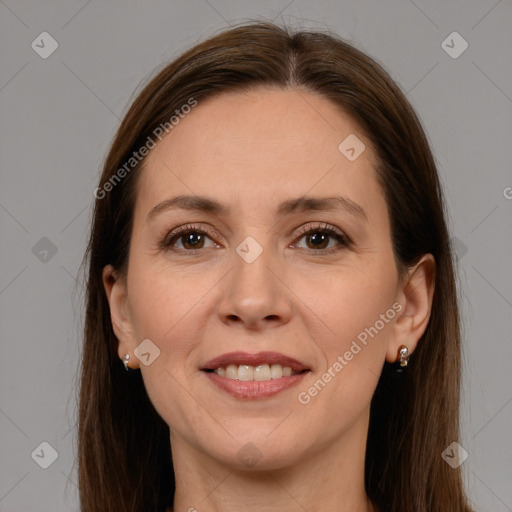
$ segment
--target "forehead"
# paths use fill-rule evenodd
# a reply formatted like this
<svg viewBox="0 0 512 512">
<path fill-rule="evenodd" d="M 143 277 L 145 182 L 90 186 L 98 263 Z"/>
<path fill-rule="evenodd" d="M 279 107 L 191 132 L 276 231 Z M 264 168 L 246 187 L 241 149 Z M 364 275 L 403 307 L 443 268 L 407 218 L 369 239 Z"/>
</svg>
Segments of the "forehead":
<svg viewBox="0 0 512 512">
<path fill-rule="evenodd" d="M 317 191 L 323 195 L 335 188 L 356 194 L 364 189 L 368 192 L 376 186 L 374 154 L 364 133 L 356 121 L 331 101 L 303 90 L 273 89 L 260 87 L 246 92 L 224 93 L 198 103 L 147 156 L 139 183 L 138 196 L 148 204 L 162 199 L 163 194 L 172 192 L 205 195 L 210 195 L 213 191 L 226 202 L 243 194 L 246 199 L 261 203 L 258 191 L 266 190 L 268 202 L 276 195 L 297 196 Z M 366 146 L 358 159 L 351 161 L 340 149 L 340 143 L 354 136 Z"/>
</svg>

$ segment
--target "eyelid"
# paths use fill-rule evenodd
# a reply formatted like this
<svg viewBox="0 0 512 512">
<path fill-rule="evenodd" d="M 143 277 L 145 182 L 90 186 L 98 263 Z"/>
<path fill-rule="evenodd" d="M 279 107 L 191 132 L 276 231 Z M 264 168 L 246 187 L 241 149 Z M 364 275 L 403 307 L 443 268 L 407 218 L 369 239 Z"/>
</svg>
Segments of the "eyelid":
<svg viewBox="0 0 512 512">
<path fill-rule="evenodd" d="M 320 230 L 325 229 L 330 229 L 337 232 L 341 235 L 343 232 L 334 226 L 329 224 L 325 222 L 315 221 L 311 221 L 302 226 L 297 230 L 298 234 L 304 234 L 308 232 L 312 229 L 316 229 Z"/>
<path fill-rule="evenodd" d="M 207 226 L 203 224 L 199 225 L 193 224 L 186 224 L 173 229 L 169 234 L 170 238 L 171 237 L 184 232 L 195 231 L 195 230 L 201 232 L 203 231 L 208 234 L 213 236 L 217 236 L 214 230 Z"/>
</svg>

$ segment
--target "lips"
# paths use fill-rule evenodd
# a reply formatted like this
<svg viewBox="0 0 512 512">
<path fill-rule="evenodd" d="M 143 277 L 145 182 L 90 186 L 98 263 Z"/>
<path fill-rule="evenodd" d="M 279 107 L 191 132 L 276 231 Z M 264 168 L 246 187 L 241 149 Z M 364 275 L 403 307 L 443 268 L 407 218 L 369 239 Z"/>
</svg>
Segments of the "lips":
<svg viewBox="0 0 512 512">
<path fill-rule="evenodd" d="M 255 354 L 251 354 L 243 352 L 232 352 L 217 357 L 204 364 L 200 369 L 211 382 L 223 391 L 236 398 L 249 399 L 257 399 L 269 397 L 277 394 L 298 384 L 310 370 L 307 366 L 297 360 L 275 352 L 262 352 Z"/>
</svg>

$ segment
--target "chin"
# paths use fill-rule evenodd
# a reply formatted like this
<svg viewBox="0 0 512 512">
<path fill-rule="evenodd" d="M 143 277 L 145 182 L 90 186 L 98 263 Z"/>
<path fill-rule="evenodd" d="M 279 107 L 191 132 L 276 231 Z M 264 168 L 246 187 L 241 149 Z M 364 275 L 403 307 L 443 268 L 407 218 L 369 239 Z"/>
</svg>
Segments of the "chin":
<svg viewBox="0 0 512 512">
<path fill-rule="evenodd" d="M 294 435 L 272 432 L 268 420 L 264 429 L 252 428 L 246 424 L 245 433 L 230 431 L 230 435 L 223 431 L 222 435 L 210 435 L 204 431 L 200 432 L 197 447 L 200 452 L 228 467 L 237 470 L 265 471 L 282 469 L 297 464 L 305 455 L 305 438 L 298 432 Z M 237 430 L 243 425 L 237 425 Z M 279 422 L 271 422 L 276 425 Z"/>
</svg>

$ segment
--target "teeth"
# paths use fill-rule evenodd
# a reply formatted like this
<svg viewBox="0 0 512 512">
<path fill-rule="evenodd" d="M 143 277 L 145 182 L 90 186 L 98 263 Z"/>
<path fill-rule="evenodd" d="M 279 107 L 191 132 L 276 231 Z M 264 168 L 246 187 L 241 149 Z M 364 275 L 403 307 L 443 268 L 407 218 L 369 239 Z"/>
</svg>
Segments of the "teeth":
<svg viewBox="0 0 512 512">
<path fill-rule="evenodd" d="M 271 379 L 271 373 L 270 368 L 268 364 L 258 365 L 254 370 L 254 380 L 261 381 L 266 381 Z"/>
<path fill-rule="evenodd" d="M 225 377 L 229 379 L 234 379 L 235 381 L 238 377 L 238 367 L 234 365 L 228 365 L 225 371 Z"/>
<path fill-rule="evenodd" d="M 254 374 L 254 369 L 252 366 L 244 365 L 240 365 L 238 369 L 238 380 L 242 381 L 246 381 L 253 380 Z"/>
<path fill-rule="evenodd" d="M 290 367 L 283 367 L 282 372 L 283 377 L 288 377 L 292 375 L 292 371 Z"/>
<path fill-rule="evenodd" d="M 298 374 L 289 367 L 284 367 L 279 364 L 262 364 L 255 367 L 248 365 L 238 365 L 230 364 L 225 368 L 219 367 L 213 371 L 218 375 L 228 379 L 244 381 L 267 381 L 273 379 L 278 379 L 284 377 L 289 377 Z"/>
<path fill-rule="evenodd" d="M 283 369 L 281 365 L 277 364 L 273 364 L 270 369 L 271 373 L 271 378 L 273 379 L 277 379 L 282 377 L 283 375 Z"/>
</svg>

